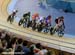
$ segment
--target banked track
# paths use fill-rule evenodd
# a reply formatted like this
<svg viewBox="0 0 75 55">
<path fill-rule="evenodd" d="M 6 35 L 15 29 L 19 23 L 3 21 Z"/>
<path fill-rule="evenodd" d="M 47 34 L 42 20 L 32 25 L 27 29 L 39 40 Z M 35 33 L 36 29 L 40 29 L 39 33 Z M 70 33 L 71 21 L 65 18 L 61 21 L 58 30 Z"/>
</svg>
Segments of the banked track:
<svg viewBox="0 0 75 55">
<path fill-rule="evenodd" d="M 23 27 L 19 27 L 15 21 L 11 26 L 11 24 L 6 22 L 6 19 L 8 15 L 7 11 L 7 7 L 11 0 L 0 0 L 0 22 L 1 20 L 0 24 L 0 28 L 5 29 L 11 32 L 18 34 L 23 35 L 23 37 L 18 36 L 18 37 L 29 40 L 30 41 L 37 43 L 38 42 L 42 43 L 42 44 L 47 46 L 50 47 L 57 49 L 58 49 L 69 52 L 74 53 L 75 53 L 75 39 L 62 37 L 62 38 L 57 37 L 56 35 L 52 36 L 48 34 L 40 33 L 33 31 L 30 29 L 25 28 L 25 30 Z M 24 36 L 25 36 L 25 37 L 24 38 Z"/>
<path fill-rule="evenodd" d="M 6 20 L 7 15 L 8 15 L 7 11 L 7 7 L 10 1 L 11 0 L 0 0 L 0 19 L 2 20 Z"/>
</svg>

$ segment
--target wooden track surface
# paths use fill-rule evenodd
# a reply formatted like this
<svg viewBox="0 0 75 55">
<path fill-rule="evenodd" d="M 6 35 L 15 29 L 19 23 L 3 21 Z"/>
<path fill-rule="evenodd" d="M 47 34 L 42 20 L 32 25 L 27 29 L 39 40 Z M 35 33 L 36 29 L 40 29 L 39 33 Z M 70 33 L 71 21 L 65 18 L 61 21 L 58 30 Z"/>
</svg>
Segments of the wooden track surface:
<svg viewBox="0 0 75 55">
<path fill-rule="evenodd" d="M 27 28 L 19 27 L 15 21 L 11 26 L 11 24 L 6 22 L 6 19 L 8 15 L 7 10 L 7 6 L 10 1 L 11 0 L 0 0 L 0 20 L 1 20 L 0 24 L 0 28 L 5 29 L 7 30 L 15 33 L 18 34 L 25 36 L 26 37 L 21 37 L 25 39 L 28 38 L 31 40 L 29 41 L 38 42 L 39 42 L 47 46 L 48 46 L 59 49 L 61 47 L 70 48 L 71 49 L 75 49 L 75 39 L 71 38 L 59 37 L 56 35 L 51 36 L 50 34 L 39 33 L 35 31 L 33 31 L 29 28 Z M 54 45 L 55 46 L 50 46 L 50 44 Z M 72 51 L 64 50 L 70 52 Z M 75 51 L 72 52 L 75 53 Z M 63 50 L 63 49 L 62 48 L 62 50 Z"/>
<path fill-rule="evenodd" d="M 9 3 L 11 0 L 0 0 L 0 20 L 5 21 L 8 15 L 7 11 L 7 7 Z"/>
</svg>

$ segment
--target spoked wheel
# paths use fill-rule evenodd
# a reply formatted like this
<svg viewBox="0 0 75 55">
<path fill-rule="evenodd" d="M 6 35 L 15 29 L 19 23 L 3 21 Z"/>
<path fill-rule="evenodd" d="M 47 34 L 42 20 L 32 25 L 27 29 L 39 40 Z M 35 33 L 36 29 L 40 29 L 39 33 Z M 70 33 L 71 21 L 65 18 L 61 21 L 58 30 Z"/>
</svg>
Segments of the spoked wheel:
<svg viewBox="0 0 75 55">
<path fill-rule="evenodd" d="M 11 18 L 10 21 L 11 25 L 14 21 L 14 18 Z"/>
<path fill-rule="evenodd" d="M 65 36 L 64 35 L 64 30 L 60 29 L 58 32 L 58 36 L 61 37 Z"/>
<path fill-rule="evenodd" d="M 23 20 L 21 19 L 18 24 L 20 26 L 23 24 Z"/>
<path fill-rule="evenodd" d="M 50 29 L 50 34 L 53 35 L 55 34 L 55 30 L 52 26 Z"/>
<path fill-rule="evenodd" d="M 64 35 L 64 33 L 59 33 L 58 35 L 59 37 L 63 37 Z"/>
<path fill-rule="evenodd" d="M 9 15 L 7 19 L 7 22 L 10 21 L 11 17 L 11 15 Z"/>
<path fill-rule="evenodd" d="M 23 24 L 23 28 L 26 28 L 27 27 L 27 23 L 25 21 Z"/>
</svg>

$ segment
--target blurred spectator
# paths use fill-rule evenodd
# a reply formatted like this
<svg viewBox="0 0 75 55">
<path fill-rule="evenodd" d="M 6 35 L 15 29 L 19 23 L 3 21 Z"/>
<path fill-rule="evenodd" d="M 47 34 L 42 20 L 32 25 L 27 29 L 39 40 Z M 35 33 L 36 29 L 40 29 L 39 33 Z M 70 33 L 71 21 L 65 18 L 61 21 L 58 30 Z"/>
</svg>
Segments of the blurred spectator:
<svg viewBox="0 0 75 55">
<path fill-rule="evenodd" d="M 24 54 L 23 51 L 22 47 L 20 46 L 19 45 L 15 51 L 15 54 L 13 55 L 23 55 Z"/>
<path fill-rule="evenodd" d="M 23 51 L 25 55 L 28 55 L 30 52 L 30 50 L 27 46 L 28 42 L 26 41 L 24 41 L 23 44 Z"/>
<path fill-rule="evenodd" d="M 2 40 L 2 46 L 4 51 L 6 51 L 7 47 L 7 41 L 6 40 Z"/>
</svg>

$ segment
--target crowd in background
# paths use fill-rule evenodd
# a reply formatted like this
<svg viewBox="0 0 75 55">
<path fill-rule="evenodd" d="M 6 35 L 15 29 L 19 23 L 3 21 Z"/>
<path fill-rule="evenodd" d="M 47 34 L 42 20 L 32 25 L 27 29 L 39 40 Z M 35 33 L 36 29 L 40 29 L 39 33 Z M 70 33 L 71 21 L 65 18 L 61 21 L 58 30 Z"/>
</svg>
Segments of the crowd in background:
<svg viewBox="0 0 75 55">
<path fill-rule="evenodd" d="M 23 16 L 20 20 L 18 24 L 20 27 L 22 24 L 24 28 L 28 27 L 27 28 L 31 27 L 33 31 L 34 30 L 37 30 L 39 32 L 50 33 L 52 35 L 57 32 L 58 32 L 59 37 L 60 36 L 63 36 L 64 34 L 65 25 L 64 22 L 64 18 L 65 17 L 61 16 L 55 19 L 55 26 L 52 25 L 52 19 L 51 15 L 46 16 L 48 17 L 43 17 L 41 16 L 37 13 L 36 13 L 32 15 L 32 19 L 30 19 L 31 15 L 31 12 L 30 12 L 23 14 Z M 18 11 L 17 10 L 15 11 L 10 15 L 8 17 L 7 21 L 10 21 L 11 24 L 14 20 L 15 16 Z"/>
<path fill-rule="evenodd" d="M 31 43 L 27 41 L 22 39 L 23 38 L 14 37 L 11 35 L 12 34 L 3 30 L 1 31 L 0 32 L 0 55 L 50 55 L 50 53 L 48 49 L 46 49 L 46 47 L 41 45 L 40 43 L 34 44 L 35 43 Z"/>
</svg>

